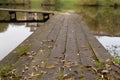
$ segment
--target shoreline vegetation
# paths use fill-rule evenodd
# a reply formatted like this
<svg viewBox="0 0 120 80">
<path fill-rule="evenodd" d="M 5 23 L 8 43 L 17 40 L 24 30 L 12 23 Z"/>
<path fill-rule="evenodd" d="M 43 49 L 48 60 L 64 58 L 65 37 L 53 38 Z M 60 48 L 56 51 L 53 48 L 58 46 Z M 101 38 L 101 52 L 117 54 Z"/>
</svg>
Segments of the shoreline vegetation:
<svg viewBox="0 0 120 80">
<path fill-rule="evenodd" d="M 116 8 L 120 7 L 120 4 L 115 4 L 117 3 L 109 5 L 96 4 L 84 4 L 78 5 L 76 6 L 80 6 L 93 7 L 112 7 Z"/>
<path fill-rule="evenodd" d="M 91 7 L 110 7 L 119 8 L 120 6 L 120 4 L 107 5 L 97 4 L 84 4 L 80 5 L 76 5 L 78 6 Z M 3 5 L 1 6 L 6 5 L 28 5 L 25 3 L 0 3 L 0 6 Z M 41 4 L 41 6 L 57 6 L 54 4 Z"/>
<path fill-rule="evenodd" d="M 61 6 L 67 4 L 65 3 L 69 4 L 73 4 L 77 6 L 81 6 L 94 7 L 105 7 L 103 6 L 108 7 L 112 7 L 116 8 L 120 7 L 120 1 L 115 1 L 117 0 L 112 1 L 112 0 L 105 1 L 101 0 L 102 1 L 98 0 L 91 0 L 93 1 L 87 0 L 88 1 L 84 0 L 86 1 L 80 0 L 75 0 L 77 1 L 71 0 L 48 0 L 50 1 L 46 0 L 7 0 L 6 2 L 4 1 L 0 1 L 0 6 L 3 5 L 27 5 L 31 3 L 29 2 L 39 2 L 41 6 L 59 6 L 57 5 Z"/>
</svg>

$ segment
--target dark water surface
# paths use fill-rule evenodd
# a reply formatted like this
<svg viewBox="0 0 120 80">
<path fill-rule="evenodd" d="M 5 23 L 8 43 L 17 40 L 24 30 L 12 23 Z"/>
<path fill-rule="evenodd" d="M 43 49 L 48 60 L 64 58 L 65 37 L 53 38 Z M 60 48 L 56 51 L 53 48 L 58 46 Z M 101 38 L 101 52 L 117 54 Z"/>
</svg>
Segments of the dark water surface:
<svg viewBox="0 0 120 80">
<path fill-rule="evenodd" d="M 112 56 L 120 56 L 120 13 L 119 15 L 120 11 L 120 8 L 114 9 L 116 8 L 110 7 L 81 7 L 81 8 L 77 10 L 82 16 L 84 21 L 86 22 L 91 31 L 104 47 L 110 52 Z"/>
<path fill-rule="evenodd" d="M 120 9 L 118 8 L 116 9 L 112 7 L 88 7 L 76 6 L 72 4 L 72 6 L 68 5 L 64 6 L 46 6 L 40 7 L 40 6 L 37 1 L 35 4 L 32 4 L 28 6 L 13 6 L 10 8 L 24 9 L 45 10 L 60 11 L 64 11 L 73 10 L 75 11 L 83 17 L 83 19 L 89 27 L 91 31 L 95 36 L 101 43 L 111 54 L 111 55 L 116 56 L 120 56 Z M 33 25 L 27 25 L 27 23 L 0 23 L 0 61 L 3 58 L 11 51 L 16 47 L 29 36 L 35 31 L 37 26 Z M 0 20 L 6 19 L 5 20 L 9 19 L 8 14 L 9 13 L 5 12 L 0 11 Z M 19 13 L 19 19 L 24 19 L 25 15 Z"/>
<path fill-rule="evenodd" d="M 0 22 L 0 60 L 1 60 L 15 48 L 21 43 L 34 32 L 37 28 L 39 23 L 17 23 L 19 22 L 15 23 Z M 0 20 L 9 20 L 9 17 L 7 16 L 9 16 L 8 12 L 2 11 L 0 11 Z M 17 19 L 22 20 L 24 20 L 26 18 L 26 14 L 21 13 L 17 13 Z M 23 6 L 10 6 L 11 8 L 18 9 L 30 9 L 29 7 Z"/>
<path fill-rule="evenodd" d="M 0 35 L 0 59 L 4 58 L 4 57 L 16 47 L 24 40 L 30 35 L 33 33 L 30 31 L 30 27 L 25 27 L 25 25 L 20 24 L 22 25 L 11 24 L 13 23 L 6 25 L 7 27 L 7 29 L 2 32 L 1 30 Z"/>
</svg>

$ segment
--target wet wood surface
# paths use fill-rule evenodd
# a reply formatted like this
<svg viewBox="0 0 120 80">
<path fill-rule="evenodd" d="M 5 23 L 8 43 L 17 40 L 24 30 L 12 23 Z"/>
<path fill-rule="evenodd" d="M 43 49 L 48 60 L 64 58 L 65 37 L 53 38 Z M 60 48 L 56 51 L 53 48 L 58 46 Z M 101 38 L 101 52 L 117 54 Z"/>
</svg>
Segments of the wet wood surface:
<svg viewBox="0 0 120 80">
<path fill-rule="evenodd" d="M 33 38 L 31 39 L 27 39 L 30 41 L 29 42 L 24 42 L 24 44 L 30 44 L 28 43 L 31 42 L 31 46 L 29 50 L 26 52 L 27 54 L 20 57 L 18 61 L 12 66 L 12 70 L 14 69 L 18 76 L 19 74 L 23 80 L 119 80 L 120 78 L 120 68 L 116 66 L 112 63 L 112 56 L 111 56 L 91 33 L 89 29 L 80 16 L 76 14 L 71 12 L 66 12 L 68 13 L 61 13 L 57 15 L 56 15 L 42 26 L 42 28 L 37 30 L 37 31 L 28 38 Z"/>
</svg>

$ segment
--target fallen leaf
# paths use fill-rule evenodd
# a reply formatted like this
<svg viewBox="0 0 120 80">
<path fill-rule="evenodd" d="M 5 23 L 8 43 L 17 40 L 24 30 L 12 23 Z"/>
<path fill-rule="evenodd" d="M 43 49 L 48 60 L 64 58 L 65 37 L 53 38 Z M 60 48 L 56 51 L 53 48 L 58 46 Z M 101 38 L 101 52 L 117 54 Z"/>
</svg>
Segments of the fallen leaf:
<svg viewBox="0 0 120 80">
<path fill-rule="evenodd" d="M 26 70 L 28 70 L 29 66 L 28 68 L 28 65 L 25 65 L 24 68 Z"/>
<path fill-rule="evenodd" d="M 30 58 L 33 58 L 33 56 L 31 55 L 27 56 Z"/>
<path fill-rule="evenodd" d="M 36 74 L 33 72 L 29 75 L 32 77 L 39 76 L 41 74 Z"/>
<path fill-rule="evenodd" d="M 98 70 L 94 67 L 91 67 L 97 74 Z"/>
<path fill-rule="evenodd" d="M 48 42 L 54 42 L 54 40 L 48 40 Z"/>
<path fill-rule="evenodd" d="M 24 68 L 22 71 L 23 75 L 25 72 Z"/>
<path fill-rule="evenodd" d="M 79 66 L 79 64 L 78 63 L 75 63 L 71 65 L 73 66 L 76 67 L 74 66 Z"/>
<path fill-rule="evenodd" d="M 55 65 L 49 65 L 51 66 L 46 66 L 46 68 L 50 69 L 55 68 Z"/>
<path fill-rule="evenodd" d="M 107 62 L 111 62 L 111 59 L 106 59 L 105 61 Z"/>
<path fill-rule="evenodd" d="M 85 49 L 83 50 L 87 50 L 89 49 L 85 46 L 81 46 L 81 48 Z"/>
<path fill-rule="evenodd" d="M 43 60 L 41 63 L 41 67 L 45 67 L 45 62 Z"/>
<path fill-rule="evenodd" d="M 84 66 L 87 68 L 91 70 L 92 70 L 97 73 L 98 71 L 96 68 L 90 65 L 91 66 Z"/>
<path fill-rule="evenodd" d="M 64 74 L 63 80 L 76 80 L 73 78 L 73 74 Z"/>
<path fill-rule="evenodd" d="M 30 75 L 32 77 L 36 76 L 35 75 L 33 71 Z"/>
<path fill-rule="evenodd" d="M 33 66 L 33 69 L 36 71 L 38 71 L 38 67 L 37 66 Z"/>
<path fill-rule="evenodd" d="M 101 72 L 104 74 L 108 74 L 110 72 L 107 70 L 102 70 Z"/>
<path fill-rule="evenodd" d="M 105 67 L 107 70 L 111 70 L 111 65 L 107 64 L 105 64 Z"/>
<path fill-rule="evenodd" d="M 89 65 L 84 67 L 88 68 L 91 68 L 93 66 Z"/>
<path fill-rule="evenodd" d="M 43 43 L 44 42 L 40 42 L 41 46 Z"/>
<path fill-rule="evenodd" d="M 40 51 L 41 52 L 43 52 L 42 48 Z"/>
<path fill-rule="evenodd" d="M 15 73 L 16 69 L 14 69 L 10 72 L 13 74 Z"/>
<path fill-rule="evenodd" d="M 57 65 L 58 63 L 59 62 L 55 62 L 53 63 Z"/>
<path fill-rule="evenodd" d="M 48 72 L 44 71 L 41 71 L 41 74 L 46 74 Z"/>
<path fill-rule="evenodd" d="M 48 46 L 49 49 L 52 49 L 54 47 L 52 46 Z"/>
<path fill-rule="evenodd" d="M 68 79 L 64 79 L 67 80 L 76 80 L 73 78 L 66 78 Z"/>
<path fill-rule="evenodd" d="M 43 42 L 47 42 L 47 40 L 42 40 Z"/>
<path fill-rule="evenodd" d="M 41 66 L 39 64 L 35 65 L 39 68 L 41 68 Z"/>
<path fill-rule="evenodd" d="M 70 65 L 72 64 L 66 63 L 62 66 L 65 67 L 70 68 L 72 66 Z"/>
<path fill-rule="evenodd" d="M 79 52 L 78 54 L 77 52 L 77 56 L 80 56 Z"/>
</svg>

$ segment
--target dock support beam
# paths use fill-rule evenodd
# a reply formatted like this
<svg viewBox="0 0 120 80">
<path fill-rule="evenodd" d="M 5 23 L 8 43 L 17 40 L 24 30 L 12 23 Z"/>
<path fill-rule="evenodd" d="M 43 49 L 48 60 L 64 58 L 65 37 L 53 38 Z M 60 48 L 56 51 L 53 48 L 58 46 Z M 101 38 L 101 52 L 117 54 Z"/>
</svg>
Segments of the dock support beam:
<svg viewBox="0 0 120 80">
<path fill-rule="evenodd" d="M 14 11 L 9 11 L 10 19 L 12 21 L 16 21 L 17 19 L 16 12 Z"/>
<path fill-rule="evenodd" d="M 50 14 L 48 13 L 43 13 L 43 21 L 45 22 L 50 18 Z"/>
</svg>

